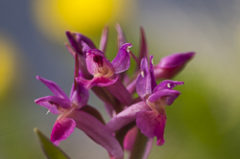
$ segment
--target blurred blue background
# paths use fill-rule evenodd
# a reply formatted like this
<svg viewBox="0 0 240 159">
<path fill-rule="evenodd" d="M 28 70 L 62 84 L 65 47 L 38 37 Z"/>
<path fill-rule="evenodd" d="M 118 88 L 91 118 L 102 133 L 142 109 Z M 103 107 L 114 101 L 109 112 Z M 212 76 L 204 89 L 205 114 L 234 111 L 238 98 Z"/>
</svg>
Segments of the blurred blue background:
<svg viewBox="0 0 240 159">
<path fill-rule="evenodd" d="M 160 0 L 91 0 L 87 1 L 81 0 L 0 0 L 0 126 L 0 158 L 9 159 L 44 158 L 37 139 L 32 130 L 37 127 L 48 135 L 57 116 L 51 115 L 46 115 L 46 110 L 34 104 L 33 99 L 50 94 L 49 90 L 34 78 L 36 74 L 57 82 L 66 92 L 70 91 L 73 74 L 73 60 L 63 44 L 67 42 L 64 31 L 68 30 L 81 32 L 90 37 L 98 44 L 101 30 L 106 23 L 110 26 L 110 42 L 106 54 L 111 58 L 116 54 L 116 33 L 113 26 L 118 22 L 121 24 L 126 34 L 128 41 L 133 43 L 133 49 L 136 54 L 138 50 L 139 27 L 143 26 L 146 31 L 150 54 L 154 55 L 156 64 L 164 56 L 172 53 L 190 51 L 197 51 L 196 56 L 175 79 L 184 81 L 185 85 L 177 88 L 183 93 L 172 106 L 167 109 L 168 119 L 166 129 L 166 144 L 161 147 L 154 146 L 149 159 L 184 159 L 189 158 L 200 159 L 211 159 L 240 158 L 240 125 L 239 70 L 240 62 L 239 57 L 240 45 L 240 0 L 200 0 L 196 1 L 188 0 L 170 0 L 166 1 Z M 73 158 L 107 158 L 107 154 L 104 149 L 94 143 L 80 131 L 76 130 L 69 139 L 61 143 L 60 147 Z M 98 100 L 92 93 L 90 103 L 102 112 L 107 120 L 108 118 L 101 103 L 100 106 Z"/>
</svg>

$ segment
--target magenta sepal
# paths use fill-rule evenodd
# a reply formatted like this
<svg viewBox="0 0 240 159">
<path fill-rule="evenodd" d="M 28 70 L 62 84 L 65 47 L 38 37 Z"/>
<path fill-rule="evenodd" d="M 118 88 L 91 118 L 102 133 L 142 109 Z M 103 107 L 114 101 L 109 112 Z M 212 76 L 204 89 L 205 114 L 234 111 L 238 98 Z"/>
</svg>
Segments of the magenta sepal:
<svg viewBox="0 0 240 159">
<path fill-rule="evenodd" d="M 93 49 L 96 48 L 94 44 L 90 39 L 83 35 L 79 33 L 71 33 L 70 31 L 66 31 L 66 35 L 68 39 L 71 46 L 74 50 L 75 51 L 81 55 L 84 55 L 85 53 L 83 49 L 83 43 L 86 43 L 84 44 L 88 45 L 88 47 Z"/>
<path fill-rule="evenodd" d="M 153 93 L 149 96 L 147 100 L 152 103 L 158 102 L 158 100 L 164 100 L 167 105 L 171 105 L 174 101 L 180 94 L 180 92 L 176 90 L 166 89 L 162 89 L 164 90 L 157 91 Z"/>
<path fill-rule="evenodd" d="M 151 94 L 152 90 L 151 80 L 151 76 L 149 72 L 149 70 L 147 58 L 143 58 L 141 61 L 141 66 L 140 64 L 141 71 L 138 76 L 137 78 L 136 85 L 136 90 L 139 96 L 143 99 L 149 94 Z"/>
<path fill-rule="evenodd" d="M 122 45 L 119 50 L 116 57 L 113 59 L 112 63 L 115 73 L 116 74 L 117 74 L 127 71 L 130 66 L 130 53 L 129 48 L 133 47 L 132 46 L 130 43 L 126 43 Z"/>
<path fill-rule="evenodd" d="M 116 24 L 116 28 L 115 26 L 117 33 L 117 39 L 118 43 L 118 47 L 119 49 L 121 45 L 122 46 L 125 42 L 126 44 L 126 39 L 122 29 L 120 25 L 121 24 Z"/>
<path fill-rule="evenodd" d="M 59 112 L 58 108 L 63 108 L 67 109 L 71 107 L 71 103 L 69 101 L 56 96 L 47 96 L 39 98 L 34 101 L 35 103 L 46 108 L 52 113 L 54 114 L 58 114 Z"/>
<path fill-rule="evenodd" d="M 54 82 L 46 79 L 39 76 L 36 76 L 36 79 L 40 81 L 48 87 L 49 89 L 54 95 L 59 97 L 62 98 L 68 99 L 67 95 L 66 95 L 62 89 Z"/>
<path fill-rule="evenodd" d="M 105 26 L 102 32 L 101 38 L 99 46 L 99 50 L 100 50 L 104 53 L 105 53 L 108 39 L 108 35 L 109 29 L 106 25 L 106 28 Z"/>
<path fill-rule="evenodd" d="M 195 53 L 196 52 L 188 52 L 186 53 L 178 53 L 167 56 L 161 59 L 161 60 L 154 68 L 154 73 L 157 79 L 171 78 L 173 77 L 180 72 L 189 61 L 194 57 Z"/>
</svg>

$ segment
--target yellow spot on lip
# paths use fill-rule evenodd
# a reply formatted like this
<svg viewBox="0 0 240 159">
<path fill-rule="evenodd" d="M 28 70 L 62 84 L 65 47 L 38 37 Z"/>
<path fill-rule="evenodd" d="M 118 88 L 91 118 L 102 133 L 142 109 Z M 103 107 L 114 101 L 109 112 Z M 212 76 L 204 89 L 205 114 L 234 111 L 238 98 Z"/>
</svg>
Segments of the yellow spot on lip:
<svg viewBox="0 0 240 159">
<path fill-rule="evenodd" d="M 99 67 L 96 72 L 98 72 L 93 76 L 96 77 L 100 77 L 111 78 L 114 74 L 114 69 L 113 71 L 110 67 L 106 66 L 102 66 L 104 67 Z"/>
</svg>

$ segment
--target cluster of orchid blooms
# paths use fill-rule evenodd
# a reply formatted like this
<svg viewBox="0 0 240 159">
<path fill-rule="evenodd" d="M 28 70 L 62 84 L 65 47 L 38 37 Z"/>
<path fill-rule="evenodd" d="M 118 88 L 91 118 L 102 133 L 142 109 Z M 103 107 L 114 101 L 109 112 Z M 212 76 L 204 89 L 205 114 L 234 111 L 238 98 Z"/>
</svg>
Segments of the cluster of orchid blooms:
<svg viewBox="0 0 240 159">
<path fill-rule="evenodd" d="M 75 68 L 72 89 L 69 98 L 64 92 L 55 82 L 43 78 L 39 76 L 35 77 L 49 88 L 53 95 L 39 98 L 34 102 L 46 108 L 53 114 L 58 114 L 58 117 L 53 127 L 51 135 L 51 141 L 56 145 L 70 136 L 76 127 L 80 129 L 93 140 L 105 148 L 112 159 L 123 159 L 124 150 L 131 152 L 133 149 L 137 134 L 140 133 L 147 137 L 148 141 L 152 146 L 153 137 L 157 137 L 157 145 L 164 145 L 164 132 L 166 121 L 166 106 L 171 105 L 181 92 L 173 89 L 175 86 L 184 84 L 183 82 L 168 80 L 177 74 L 195 54 L 194 52 L 178 53 L 162 58 L 157 65 L 153 65 L 153 56 L 149 56 L 144 31 L 141 27 L 140 32 L 140 50 L 138 56 L 134 55 L 129 49 L 133 46 L 129 43 L 127 43 L 120 25 L 116 25 L 116 29 L 118 34 L 118 53 L 111 63 L 105 56 L 105 52 L 108 39 L 108 27 L 104 28 L 98 49 L 91 40 L 82 34 L 67 31 L 66 33 L 69 43 L 65 45 L 75 60 Z M 100 113 L 93 107 L 87 104 L 90 90 L 92 90 L 104 103 L 107 111 L 111 118 L 109 122 L 104 121 Z M 133 58 L 136 63 L 135 73 L 131 76 L 126 73 L 130 66 L 130 58 Z M 161 80 L 159 84 L 155 82 Z"/>
</svg>

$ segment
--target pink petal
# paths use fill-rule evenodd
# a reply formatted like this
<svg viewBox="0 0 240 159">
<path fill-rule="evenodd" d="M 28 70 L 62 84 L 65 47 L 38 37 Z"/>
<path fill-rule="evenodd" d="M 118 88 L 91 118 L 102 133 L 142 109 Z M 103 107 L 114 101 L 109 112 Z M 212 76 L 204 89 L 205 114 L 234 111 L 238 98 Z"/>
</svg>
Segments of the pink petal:
<svg viewBox="0 0 240 159">
<path fill-rule="evenodd" d="M 136 90 L 139 96 L 144 99 L 145 97 L 146 96 L 152 93 L 152 91 L 151 76 L 149 72 L 149 71 L 147 58 L 143 58 L 141 61 L 141 73 L 138 75 L 136 83 Z"/>
<path fill-rule="evenodd" d="M 153 94 L 148 97 L 148 101 L 152 103 L 157 102 L 159 100 L 164 100 L 167 105 L 171 105 L 174 101 L 180 94 L 180 92 L 175 90 L 166 89 L 162 89 L 164 90 L 157 91 L 153 93 Z"/>
<path fill-rule="evenodd" d="M 187 63 L 188 62 L 194 57 L 195 53 L 193 52 L 188 52 L 186 53 L 179 53 L 173 54 L 169 56 L 164 57 L 154 69 L 154 73 L 157 79 L 167 78 L 171 78 L 173 77 L 181 71 Z"/>
<path fill-rule="evenodd" d="M 151 78 L 151 86 L 153 90 L 156 86 L 157 85 L 154 73 L 153 62 L 153 56 L 150 56 L 149 60 L 150 66 L 149 71 Z"/>
<path fill-rule="evenodd" d="M 67 95 L 66 95 L 62 89 L 54 82 L 46 79 L 39 76 L 36 76 L 36 79 L 39 80 L 44 84 L 51 90 L 54 95 L 62 98 L 68 99 Z"/>
<path fill-rule="evenodd" d="M 42 97 L 37 99 L 34 101 L 35 103 L 48 109 L 51 113 L 56 114 L 58 114 L 59 113 L 58 108 L 61 107 L 65 109 L 69 108 L 71 107 L 71 103 L 67 100 L 54 96 L 45 96 L 47 97 Z"/>
<path fill-rule="evenodd" d="M 72 33 L 69 31 L 67 31 L 66 34 L 69 41 L 73 49 L 80 54 L 84 54 L 83 49 L 82 42 L 83 42 L 89 46 L 89 48 L 96 48 L 94 44 L 90 39 L 83 35 L 79 33 Z"/>
<path fill-rule="evenodd" d="M 194 52 L 189 52 L 185 53 L 178 53 L 167 56 L 161 59 L 161 60 L 157 66 L 161 68 L 170 68 L 179 67 L 187 63 L 195 54 Z"/>
<path fill-rule="evenodd" d="M 144 135 L 145 135 L 150 138 L 153 138 L 155 135 L 157 138 L 157 144 L 160 145 L 164 144 L 164 132 L 166 121 L 166 115 L 164 114 L 160 114 L 153 111 L 142 111 L 138 113 L 137 112 L 136 123 L 138 127 Z"/>
<path fill-rule="evenodd" d="M 108 34 L 109 30 L 107 26 L 105 27 L 103 28 L 105 29 L 103 29 L 101 38 L 99 46 L 99 50 L 100 50 L 104 53 L 105 53 L 107 44 L 108 36 Z"/>
<path fill-rule="evenodd" d="M 180 81 L 165 80 L 163 81 L 162 82 L 158 84 L 158 86 L 154 88 L 154 92 L 164 89 L 172 89 L 178 85 L 182 85 L 185 83 Z"/>
<path fill-rule="evenodd" d="M 133 46 L 129 43 L 126 43 L 122 45 L 119 50 L 117 56 L 113 59 L 112 64 L 115 71 L 115 74 L 118 74 L 128 70 L 128 69 L 130 65 L 130 57 L 129 48 Z"/>
<path fill-rule="evenodd" d="M 51 140 L 55 145 L 59 145 L 60 141 L 64 140 L 70 136 L 74 130 L 74 129 L 76 126 L 76 124 L 74 120 L 70 118 L 60 118 L 62 119 L 57 120 L 54 125 L 53 128 L 51 135 Z"/>
<path fill-rule="evenodd" d="M 118 47 L 119 49 L 121 45 L 122 46 L 125 42 L 126 44 L 126 40 L 124 34 L 120 25 L 118 23 L 116 26 L 117 33 L 119 34 L 117 34 L 118 42 Z"/>
<path fill-rule="evenodd" d="M 148 57 L 148 52 L 147 43 L 144 30 L 142 26 L 140 29 L 140 48 L 139 59 L 141 59 L 145 57 Z"/>
</svg>

